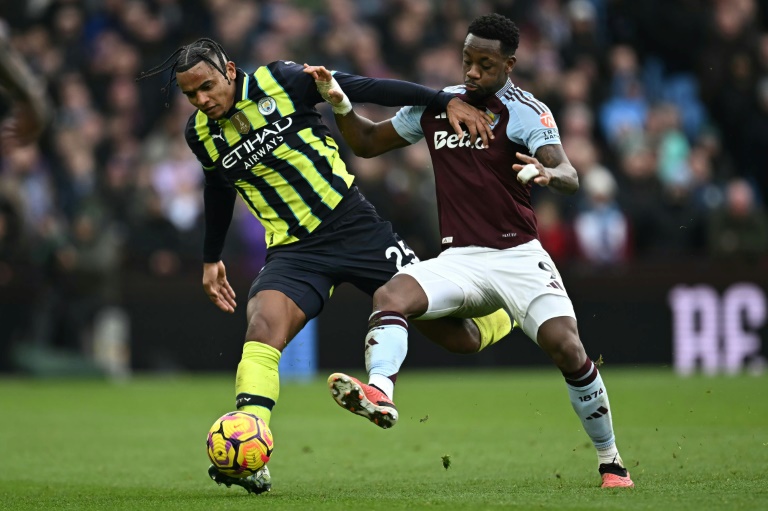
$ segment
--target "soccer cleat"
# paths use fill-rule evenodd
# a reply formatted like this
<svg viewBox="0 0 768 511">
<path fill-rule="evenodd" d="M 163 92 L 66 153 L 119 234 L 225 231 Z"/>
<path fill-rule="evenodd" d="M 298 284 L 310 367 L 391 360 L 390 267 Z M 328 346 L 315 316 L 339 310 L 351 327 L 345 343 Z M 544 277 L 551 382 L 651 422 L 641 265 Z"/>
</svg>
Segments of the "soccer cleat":
<svg viewBox="0 0 768 511">
<path fill-rule="evenodd" d="M 609 464 L 599 464 L 599 471 L 602 477 L 602 488 L 633 488 L 634 484 L 630 477 L 629 472 L 622 466 L 616 463 Z"/>
<path fill-rule="evenodd" d="M 266 465 L 261 468 L 254 474 L 245 478 L 237 478 L 226 475 L 218 471 L 214 465 L 211 465 L 207 471 L 211 479 L 220 485 L 223 484 L 228 488 L 233 484 L 245 488 L 249 493 L 259 494 L 270 491 L 272 486 L 270 473 Z"/>
<path fill-rule="evenodd" d="M 393 402 L 380 390 L 373 386 L 362 383 L 355 378 L 341 373 L 333 373 L 328 379 L 328 384 L 333 398 L 341 407 L 366 418 L 383 429 L 387 429 L 395 425 L 398 419 L 398 412 Z"/>
</svg>

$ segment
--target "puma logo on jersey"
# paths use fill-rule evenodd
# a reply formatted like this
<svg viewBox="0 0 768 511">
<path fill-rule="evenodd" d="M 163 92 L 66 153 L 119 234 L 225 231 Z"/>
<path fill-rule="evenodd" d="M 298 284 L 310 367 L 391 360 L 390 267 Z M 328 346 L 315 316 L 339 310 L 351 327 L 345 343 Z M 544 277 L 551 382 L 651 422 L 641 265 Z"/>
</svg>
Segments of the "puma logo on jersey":
<svg viewBox="0 0 768 511">
<path fill-rule="evenodd" d="M 223 133 L 219 132 L 221 133 L 216 134 L 212 133 L 210 134 L 211 138 L 217 138 L 226 143 Z"/>
</svg>

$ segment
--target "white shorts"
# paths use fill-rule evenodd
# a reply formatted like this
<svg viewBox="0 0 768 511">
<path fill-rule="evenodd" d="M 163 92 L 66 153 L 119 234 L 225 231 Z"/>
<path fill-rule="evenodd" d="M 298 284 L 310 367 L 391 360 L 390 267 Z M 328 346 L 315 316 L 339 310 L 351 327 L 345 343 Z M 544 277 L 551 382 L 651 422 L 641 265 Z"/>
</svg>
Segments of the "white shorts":
<svg viewBox="0 0 768 511">
<path fill-rule="evenodd" d="M 562 316 L 575 317 L 573 307 L 554 263 L 537 239 L 519 246 L 503 250 L 483 247 L 469 247 L 449 248 L 437 257 L 408 266 L 400 270 L 399 274 L 406 274 L 416 279 L 427 295 L 429 303 L 428 310 L 418 319 L 432 319 L 449 315 L 467 318 L 483 316 L 491 313 L 500 308 L 504 308 L 530 338 L 535 341 L 539 326 L 549 319 Z"/>
</svg>

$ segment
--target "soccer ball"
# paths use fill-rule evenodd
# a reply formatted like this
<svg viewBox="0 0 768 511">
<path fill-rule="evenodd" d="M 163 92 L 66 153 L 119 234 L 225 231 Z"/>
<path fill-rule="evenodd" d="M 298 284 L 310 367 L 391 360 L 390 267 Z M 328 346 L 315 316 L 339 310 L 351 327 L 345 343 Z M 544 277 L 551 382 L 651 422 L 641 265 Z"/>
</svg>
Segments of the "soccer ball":
<svg viewBox="0 0 768 511">
<path fill-rule="evenodd" d="M 254 474 L 268 462 L 274 447 L 272 434 L 269 428 L 263 420 L 257 416 L 246 412 L 236 411 L 225 414 L 216 421 L 209 430 L 206 443 L 208 456 L 216 468 L 222 473 L 231 477 L 244 478 Z"/>
</svg>

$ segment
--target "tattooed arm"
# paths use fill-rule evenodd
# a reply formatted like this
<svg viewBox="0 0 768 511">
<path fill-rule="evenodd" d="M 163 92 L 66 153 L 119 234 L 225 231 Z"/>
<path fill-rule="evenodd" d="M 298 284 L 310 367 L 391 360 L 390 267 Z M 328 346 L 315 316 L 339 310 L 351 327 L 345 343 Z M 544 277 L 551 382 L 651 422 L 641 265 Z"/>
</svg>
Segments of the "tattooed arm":
<svg viewBox="0 0 768 511">
<path fill-rule="evenodd" d="M 524 163 L 511 166 L 517 173 L 527 164 L 534 164 L 540 173 L 535 177 L 531 180 L 541 186 L 547 186 L 561 193 L 572 195 L 579 189 L 578 175 L 560 144 L 551 144 L 541 146 L 533 157 L 520 153 L 516 153 L 517 158 Z"/>
</svg>

